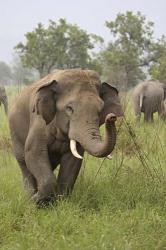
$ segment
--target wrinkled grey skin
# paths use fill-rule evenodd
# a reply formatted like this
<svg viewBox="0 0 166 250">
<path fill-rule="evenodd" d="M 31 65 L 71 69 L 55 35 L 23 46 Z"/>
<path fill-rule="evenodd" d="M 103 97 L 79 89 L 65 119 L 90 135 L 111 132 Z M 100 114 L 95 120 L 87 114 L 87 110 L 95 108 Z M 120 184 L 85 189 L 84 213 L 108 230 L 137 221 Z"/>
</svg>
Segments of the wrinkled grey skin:
<svg viewBox="0 0 166 250">
<path fill-rule="evenodd" d="M 3 104 L 6 115 L 8 112 L 8 101 L 5 89 L 6 88 L 2 85 L 0 85 L 0 106 L 2 102 L 2 104 Z"/>
<path fill-rule="evenodd" d="M 70 139 L 77 141 L 77 150 L 82 157 L 85 150 L 92 155 L 99 157 L 104 157 L 110 154 L 114 147 L 116 140 L 116 131 L 115 124 L 116 116 L 122 116 L 123 114 L 119 100 L 117 90 L 113 87 L 106 83 L 101 84 L 99 77 L 96 72 L 88 70 L 71 69 L 73 70 L 62 70 L 54 72 L 25 89 L 17 99 L 12 108 L 9 117 L 9 121 L 14 153 L 22 171 L 25 186 L 29 191 L 34 201 L 39 205 L 55 199 L 57 197 L 68 193 L 72 190 L 81 166 L 82 160 L 73 156 L 69 145 Z M 100 136 L 99 126 L 105 122 L 105 138 L 102 140 Z M 53 172 L 59 164 L 60 167 L 57 179 Z"/>
<path fill-rule="evenodd" d="M 163 84 L 158 81 L 145 81 L 140 83 L 134 88 L 133 95 L 133 101 L 135 114 L 138 121 L 139 121 L 141 116 L 141 112 L 145 113 L 144 114 L 144 120 L 148 122 L 153 120 L 153 115 L 156 111 L 162 119 L 166 119 L 166 111 L 164 103 L 164 101 L 166 98 L 166 85 Z"/>
</svg>

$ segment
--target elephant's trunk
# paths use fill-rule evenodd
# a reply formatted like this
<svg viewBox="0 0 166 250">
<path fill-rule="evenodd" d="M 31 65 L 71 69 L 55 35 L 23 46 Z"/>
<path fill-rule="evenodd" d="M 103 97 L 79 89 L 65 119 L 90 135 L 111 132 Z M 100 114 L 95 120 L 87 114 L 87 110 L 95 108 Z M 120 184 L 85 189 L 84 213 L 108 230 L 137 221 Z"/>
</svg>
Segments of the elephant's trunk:
<svg viewBox="0 0 166 250">
<path fill-rule="evenodd" d="M 111 114 L 107 115 L 105 123 L 105 136 L 103 140 L 101 138 L 99 130 L 99 126 L 95 125 L 92 126 L 94 127 L 90 127 L 90 126 L 85 128 L 85 131 L 82 131 L 81 135 L 77 133 L 77 135 L 71 133 L 70 136 L 71 139 L 75 140 L 80 143 L 83 148 L 90 154 L 96 157 L 107 157 L 113 151 L 116 141 L 116 129 L 115 125 L 116 117 L 114 114 Z"/>
</svg>

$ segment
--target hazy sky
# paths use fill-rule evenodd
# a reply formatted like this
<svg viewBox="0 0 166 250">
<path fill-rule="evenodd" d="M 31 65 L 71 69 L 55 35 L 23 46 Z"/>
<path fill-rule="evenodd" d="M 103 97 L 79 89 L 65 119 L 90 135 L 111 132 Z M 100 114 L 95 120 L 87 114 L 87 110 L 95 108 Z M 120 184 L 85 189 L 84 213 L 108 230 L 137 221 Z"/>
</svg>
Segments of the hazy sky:
<svg viewBox="0 0 166 250">
<path fill-rule="evenodd" d="M 101 0 L 0 0 L 0 61 L 6 61 L 8 64 L 12 59 L 13 48 L 18 42 L 23 41 L 25 33 L 33 30 L 36 25 L 40 22 L 47 25 L 49 18 L 56 21 L 60 18 L 65 18 L 68 22 L 77 24 L 81 28 L 85 29 L 90 33 L 94 33 L 102 36 L 106 41 L 110 41 L 110 35 L 108 30 L 104 25 L 106 20 L 114 20 L 118 12 L 124 12 L 128 10 L 131 10 L 135 12 L 140 11 L 146 16 L 148 20 L 153 21 L 155 25 L 154 29 L 156 38 L 160 38 L 162 34 L 166 34 L 166 0 Z"/>
</svg>

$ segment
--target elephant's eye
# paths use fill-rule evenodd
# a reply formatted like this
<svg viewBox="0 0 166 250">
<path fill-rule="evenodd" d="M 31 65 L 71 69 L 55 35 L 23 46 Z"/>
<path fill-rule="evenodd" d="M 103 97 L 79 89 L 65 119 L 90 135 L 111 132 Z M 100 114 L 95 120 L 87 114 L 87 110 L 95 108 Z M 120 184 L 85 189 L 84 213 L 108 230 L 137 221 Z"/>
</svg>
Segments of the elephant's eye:
<svg viewBox="0 0 166 250">
<path fill-rule="evenodd" d="M 73 107 L 71 105 L 67 105 L 66 108 L 67 113 L 70 115 L 74 112 Z"/>
</svg>

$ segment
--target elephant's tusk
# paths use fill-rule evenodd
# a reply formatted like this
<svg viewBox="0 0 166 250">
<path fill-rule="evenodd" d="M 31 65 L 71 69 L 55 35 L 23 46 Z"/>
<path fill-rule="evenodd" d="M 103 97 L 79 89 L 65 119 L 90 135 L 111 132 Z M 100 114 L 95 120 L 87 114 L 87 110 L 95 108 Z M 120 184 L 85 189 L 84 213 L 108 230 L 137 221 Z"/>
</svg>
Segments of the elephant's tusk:
<svg viewBox="0 0 166 250">
<path fill-rule="evenodd" d="M 70 148 L 72 153 L 76 158 L 83 159 L 83 157 L 78 154 L 76 147 L 76 141 L 74 140 L 70 140 Z"/>
<path fill-rule="evenodd" d="M 110 160 L 112 160 L 112 155 L 110 154 L 106 157 Z"/>
</svg>

